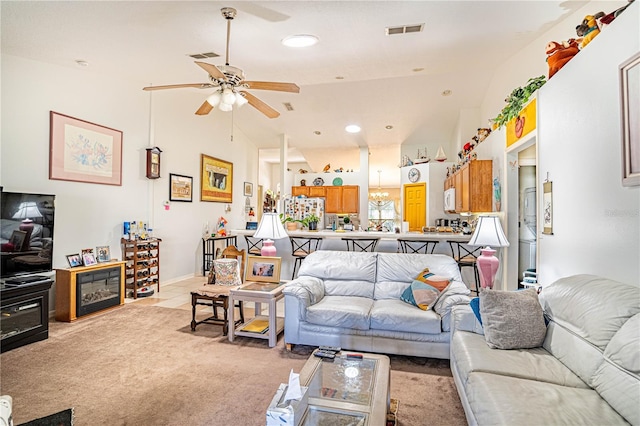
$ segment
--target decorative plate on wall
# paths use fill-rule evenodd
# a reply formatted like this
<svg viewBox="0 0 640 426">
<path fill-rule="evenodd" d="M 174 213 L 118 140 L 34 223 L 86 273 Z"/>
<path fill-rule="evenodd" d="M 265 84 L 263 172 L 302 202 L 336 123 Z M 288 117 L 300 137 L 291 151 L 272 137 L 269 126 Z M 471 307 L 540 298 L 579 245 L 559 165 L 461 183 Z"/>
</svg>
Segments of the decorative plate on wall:
<svg viewBox="0 0 640 426">
<path fill-rule="evenodd" d="M 316 177 L 313 182 L 314 186 L 320 186 L 324 185 L 324 180 L 320 177 Z"/>
<path fill-rule="evenodd" d="M 335 186 L 342 186 L 343 182 L 342 178 L 338 177 L 337 177 L 335 178 L 334 178 L 332 183 L 334 187 Z"/>
</svg>

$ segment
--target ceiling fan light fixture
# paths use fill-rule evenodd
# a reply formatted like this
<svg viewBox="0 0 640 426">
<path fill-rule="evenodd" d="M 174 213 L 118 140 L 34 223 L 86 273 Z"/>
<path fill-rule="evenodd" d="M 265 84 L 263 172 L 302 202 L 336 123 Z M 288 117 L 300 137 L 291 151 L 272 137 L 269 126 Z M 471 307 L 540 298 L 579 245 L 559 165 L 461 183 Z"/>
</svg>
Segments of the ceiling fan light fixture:
<svg viewBox="0 0 640 426">
<path fill-rule="evenodd" d="M 221 99 L 221 95 L 222 95 L 220 90 L 217 90 L 207 98 L 207 102 L 212 106 L 215 107 L 220 103 Z"/>
<path fill-rule="evenodd" d="M 222 92 L 221 102 L 226 104 L 233 105 L 236 99 L 236 97 L 231 88 L 224 88 Z"/>
<path fill-rule="evenodd" d="M 288 47 L 309 47 L 314 45 L 320 40 L 317 36 L 306 34 L 299 34 L 295 35 L 288 36 L 281 40 L 282 44 Z"/>
<path fill-rule="evenodd" d="M 248 101 L 242 94 L 238 93 L 236 93 L 236 96 L 235 105 L 239 108 L 248 103 Z"/>
<path fill-rule="evenodd" d="M 232 111 L 233 107 L 233 105 L 225 102 L 220 102 L 219 106 L 218 104 L 218 109 L 224 112 L 227 112 Z"/>
</svg>

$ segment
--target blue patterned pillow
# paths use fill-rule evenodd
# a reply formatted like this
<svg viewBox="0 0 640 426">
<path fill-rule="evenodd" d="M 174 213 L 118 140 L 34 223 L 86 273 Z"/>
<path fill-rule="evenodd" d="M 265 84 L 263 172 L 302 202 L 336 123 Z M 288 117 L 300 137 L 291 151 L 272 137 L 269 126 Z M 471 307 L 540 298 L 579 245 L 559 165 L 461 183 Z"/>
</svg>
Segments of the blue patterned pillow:
<svg viewBox="0 0 640 426">
<path fill-rule="evenodd" d="M 480 324 L 482 325 L 482 320 L 480 312 L 480 302 L 479 297 L 476 297 L 471 299 L 469 304 L 472 310 Z"/>
<path fill-rule="evenodd" d="M 408 286 L 402 294 L 400 299 L 405 302 L 413 305 L 423 310 L 426 310 L 434 304 L 441 292 L 440 290 L 433 286 L 417 280 L 414 280 L 410 286 Z"/>
</svg>

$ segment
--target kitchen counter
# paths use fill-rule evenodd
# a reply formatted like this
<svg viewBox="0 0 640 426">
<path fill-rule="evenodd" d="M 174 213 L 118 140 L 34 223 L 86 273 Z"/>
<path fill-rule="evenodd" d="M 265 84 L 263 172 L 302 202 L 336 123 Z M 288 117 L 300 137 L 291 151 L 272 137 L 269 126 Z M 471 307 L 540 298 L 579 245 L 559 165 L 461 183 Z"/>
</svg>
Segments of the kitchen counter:
<svg viewBox="0 0 640 426">
<path fill-rule="evenodd" d="M 399 233 L 375 231 L 335 231 L 329 230 L 311 231 L 298 230 L 294 231 L 287 231 L 287 234 L 294 237 L 320 237 L 330 239 L 353 238 L 367 238 L 380 237 L 381 240 L 396 241 L 400 238 L 404 239 L 427 240 L 437 240 L 441 241 L 452 240 L 465 242 L 470 240 L 471 235 L 466 235 L 459 233 L 444 232 L 422 233 L 417 232 Z M 231 235 L 247 235 L 251 236 L 256 232 L 253 230 L 231 230 Z"/>
</svg>

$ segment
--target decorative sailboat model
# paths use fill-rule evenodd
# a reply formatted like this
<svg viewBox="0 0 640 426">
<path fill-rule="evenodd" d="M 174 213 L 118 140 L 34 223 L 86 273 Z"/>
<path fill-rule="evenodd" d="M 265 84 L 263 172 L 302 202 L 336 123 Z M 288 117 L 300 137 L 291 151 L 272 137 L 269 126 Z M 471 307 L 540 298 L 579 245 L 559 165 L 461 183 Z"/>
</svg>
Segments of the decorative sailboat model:
<svg viewBox="0 0 640 426">
<path fill-rule="evenodd" d="M 427 154 L 427 149 L 425 146 L 424 154 L 421 155 L 421 152 L 419 148 L 417 158 L 413 160 L 413 164 L 427 163 L 431 160 L 430 159 Z"/>
<path fill-rule="evenodd" d="M 444 162 L 447 158 L 441 145 L 438 149 L 438 150 L 434 159 L 439 162 Z"/>
</svg>

